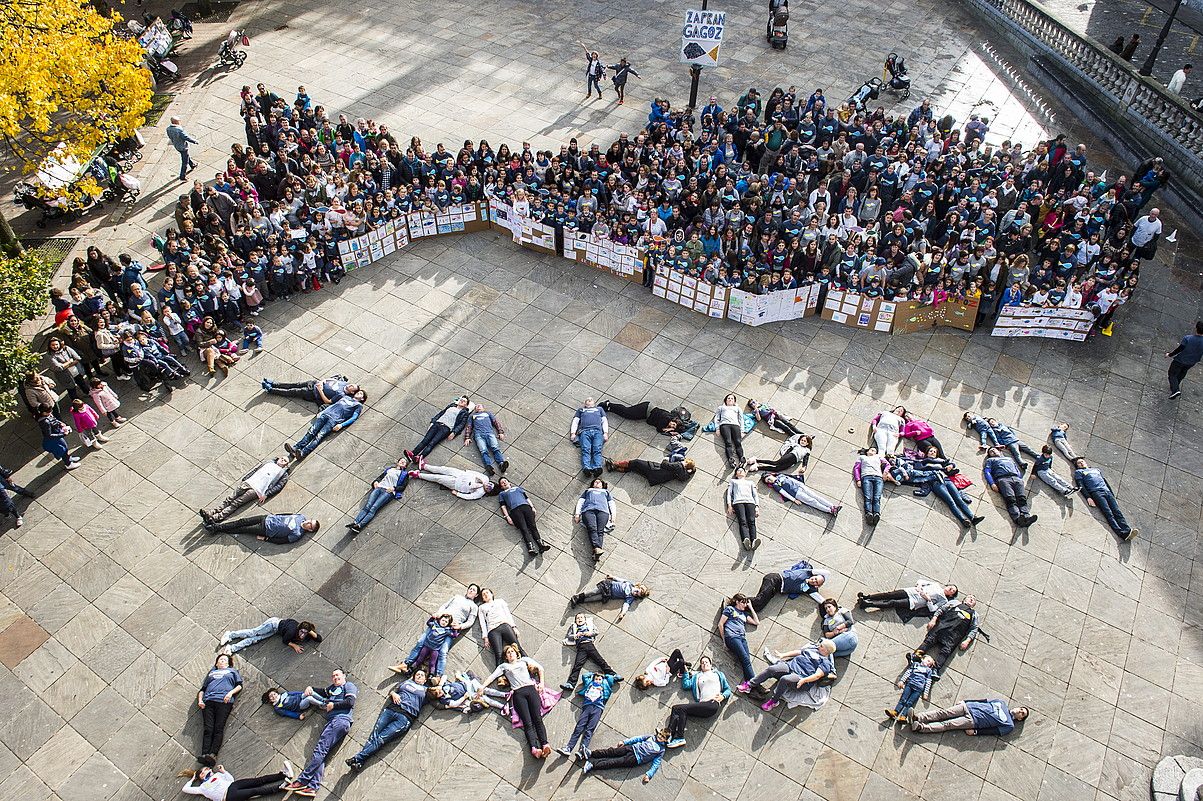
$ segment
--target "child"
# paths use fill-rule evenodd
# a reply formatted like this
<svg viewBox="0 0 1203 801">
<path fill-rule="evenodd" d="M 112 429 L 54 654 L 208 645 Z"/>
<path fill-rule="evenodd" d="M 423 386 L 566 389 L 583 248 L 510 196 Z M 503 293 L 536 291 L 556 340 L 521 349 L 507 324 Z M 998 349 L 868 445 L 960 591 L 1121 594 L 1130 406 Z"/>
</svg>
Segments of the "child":
<svg viewBox="0 0 1203 801">
<path fill-rule="evenodd" d="M 242 286 L 243 299 L 248 312 L 252 316 L 259 316 L 260 312 L 260 308 L 264 300 L 262 293 L 259 289 L 254 278 L 248 276 Z"/>
<path fill-rule="evenodd" d="M 311 707 L 319 707 L 323 704 L 314 696 L 307 696 L 301 691 L 287 691 L 280 688 L 274 688 L 269 690 L 262 695 L 262 703 L 270 705 L 274 713 L 280 716 L 304 721 L 306 710 Z"/>
<path fill-rule="evenodd" d="M 921 698 L 929 699 L 935 670 L 935 659 L 930 655 L 923 656 L 920 662 L 915 655 L 908 655 L 909 664 L 898 680 L 897 686 L 902 692 L 895 709 L 886 709 L 886 715 L 893 720 L 906 719 L 907 715 Z"/>
<path fill-rule="evenodd" d="M 429 664 L 429 673 L 433 676 L 442 675 L 445 667 L 446 655 L 452 641 L 454 633 L 452 626 L 453 619 L 450 614 L 446 613 L 427 621 L 427 630 L 420 638 L 404 661 L 389 668 L 394 672 L 403 674 L 412 672 L 422 666 Z"/>
<path fill-rule="evenodd" d="M 975 430 L 979 436 L 979 451 L 985 451 L 988 447 L 1001 445 L 994 431 L 990 426 L 986 419 L 966 410 L 963 417 L 963 421 L 966 427 Z"/>
<path fill-rule="evenodd" d="M 114 428 L 119 428 L 126 422 L 126 418 L 119 415 L 117 411 L 121 405 L 116 392 L 109 387 L 106 382 L 94 378 L 91 382 L 90 397 L 98 410 L 104 412 Z"/>
<path fill-rule="evenodd" d="M 243 328 L 243 333 L 240 351 L 245 352 L 249 350 L 253 350 L 255 354 L 261 353 L 263 346 L 263 332 L 261 328 L 253 323 L 247 322 Z"/>
<path fill-rule="evenodd" d="M 653 734 L 627 739 L 616 747 L 591 752 L 583 767 L 584 775 L 596 770 L 642 766 L 650 762 L 650 767 L 641 779 L 643 784 L 649 783 L 658 771 L 662 761 L 667 752 L 667 744 L 670 738 L 669 729 L 659 729 Z"/>
<path fill-rule="evenodd" d="M 42 436 L 42 448 L 61 463 L 64 468 L 69 471 L 76 469 L 79 465 L 79 457 L 71 456 L 66 438 L 71 430 L 62 422 L 52 415 L 53 408 L 46 404 L 40 404 L 37 409 L 37 420 Z"/>
<path fill-rule="evenodd" d="M 1043 445 L 1041 456 L 1037 457 L 1034 463 L 1033 471 L 1044 483 L 1063 496 L 1067 497 L 1078 491 L 1079 488 L 1072 485 L 1053 471 L 1053 465 L 1052 448 L 1048 445 Z M 1053 431 L 1059 431 L 1055 427 Z"/>
<path fill-rule="evenodd" d="M 98 424 L 99 418 L 95 410 L 81 399 L 74 399 L 72 403 L 72 414 L 75 428 L 83 440 L 86 446 L 100 448 L 109 441 L 99 430 Z"/>
<path fill-rule="evenodd" d="M 582 707 L 575 727 L 566 745 L 555 750 L 566 757 L 571 757 L 579 739 L 582 756 L 588 761 L 590 754 L 589 745 L 598 725 L 607 702 L 613 691 L 614 684 L 622 678 L 611 674 L 585 672 L 582 677 L 580 686 L 576 693 L 582 697 Z"/>
<path fill-rule="evenodd" d="M 1070 427 L 1068 423 L 1058 423 L 1050 430 L 1050 438 L 1054 447 L 1068 460 L 1072 463 L 1078 458 L 1072 447 L 1068 442 L 1067 433 Z"/>
<path fill-rule="evenodd" d="M 563 640 L 564 645 L 577 648 L 570 674 L 567 680 L 561 684 L 560 688 L 567 692 L 571 692 L 584 665 L 590 658 L 607 674 L 615 673 L 596 648 L 594 641 L 598 633 L 592 618 L 584 613 L 577 613 Z M 622 681 L 622 677 L 618 676 L 615 681 Z"/>
<path fill-rule="evenodd" d="M 501 699 L 508 699 L 508 693 L 488 687 L 483 687 L 478 677 L 470 672 L 459 672 L 452 678 L 437 676 L 431 679 L 431 693 L 437 706 L 446 709 L 458 709 L 464 714 L 490 708 L 508 716 L 508 705 Z"/>
</svg>

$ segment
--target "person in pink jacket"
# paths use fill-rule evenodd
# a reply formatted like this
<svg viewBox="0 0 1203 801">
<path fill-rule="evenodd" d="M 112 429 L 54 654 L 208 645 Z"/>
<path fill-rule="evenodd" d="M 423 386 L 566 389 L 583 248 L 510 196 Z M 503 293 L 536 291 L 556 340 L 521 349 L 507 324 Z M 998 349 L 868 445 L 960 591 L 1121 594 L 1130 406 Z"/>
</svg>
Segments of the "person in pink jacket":
<svg viewBox="0 0 1203 801">
<path fill-rule="evenodd" d="M 904 422 L 900 430 L 901 436 L 914 441 L 919 451 L 925 454 L 930 447 L 936 447 L 939 457 L 944 458 L 945 454 L 941 444 L 935 435 L 932 426 L 926 421 L 910 412 L 904 412 Z"/>
<path fill-rule="evenodd" d="M 127 419 L 119 415 L 120 401 L 115 391 L 111 389 L 107 383 L 99 379 L 93 379 L 90 384 L 90 394 L 94 407 L 105 415 L 114 427 L 119 427 L 125 423 Z"/>
<path fill-rule="evenodd" d="M 81 399 L 72 400 L 72 414 L 75 428 L 83 440 L 86 446 L 100 448 L 109 440 L 98 429 L 99 418 L 95 410 Z"/>
</svg>

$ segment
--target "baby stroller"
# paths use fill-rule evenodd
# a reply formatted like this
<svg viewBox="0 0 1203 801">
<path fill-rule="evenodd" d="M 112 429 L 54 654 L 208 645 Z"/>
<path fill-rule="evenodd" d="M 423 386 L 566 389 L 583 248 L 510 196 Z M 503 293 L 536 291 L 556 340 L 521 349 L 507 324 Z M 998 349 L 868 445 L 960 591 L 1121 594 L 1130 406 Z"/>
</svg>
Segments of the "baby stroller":
<svg viewBox="0 0 1203 801">
<path fill-rule="evenodd" d="M 900 57 L 897 53 L 891 52 L 886 58 L 883 71 L 883 79 L 886 89 L 900 100 L 905 100 L 909 97 L 911 80 L 907 74 L 904 58 Z"/>
<path fill-rule="evenodd" d="M 766 31 L 766 38 L 769 44 L 775 49 L 784 49 L 788 40 L 788 21 L 789 17 L 788 2 L 784 0 L 770 0 L 769 7 L 769 18 Z"/>
<path fill-rule="evenodd" d="M 849 102 L 857 112 L 861 112 L 865 110 L 866 106 L 869 101 L 878 99 L 882 83 L 881 79 L 874 77 L 863 83 L 859 89 L 849 98 Z"/>
<path fill-rule="evenodd" d="M 222 43 L 219 50 L 217 67 L 231 66 L 236 69 L 242 66 L 247 57 L 247 53 L 237 49 L 238 45 L 249 46 L 249 39 L 242 30 L 237 29 L 232 31 Z"/>
<path fill-rule="evenodd" d="M 44 227 L 51 221 L 72 219 L 96 204 L 96 198 L 85 188 L 86 178 L 96 180 L 93 167 L 98 158 L 94 155 L 84 164 L 65 152 L 65 146 L 61 145 L 46 157 L 37 172 L 15 187 L 14 195 L 17 203 L 28 209 L 41 211 L 42 216 L 36 223 L 38 227 Z"/>
</svg>

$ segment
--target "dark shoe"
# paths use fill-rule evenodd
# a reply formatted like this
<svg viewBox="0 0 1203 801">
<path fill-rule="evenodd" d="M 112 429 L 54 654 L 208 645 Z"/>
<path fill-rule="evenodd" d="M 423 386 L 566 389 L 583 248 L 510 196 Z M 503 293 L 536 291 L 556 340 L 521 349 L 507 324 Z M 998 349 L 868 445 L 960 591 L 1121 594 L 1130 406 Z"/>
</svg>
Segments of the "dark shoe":
<svg viewBox="0 0 1203 801">
<path fill-rule="evenodd" d="M 578 594 L 574 594 L 569 600 L 570 608 L 573 608 L 577 606 L 581 603 L 581 596 Z"/>
<path fill-rule="evenodd" d="M 1020 462 L 1020 475 L 1024 475 L 1029 468 L 1029 464 L 1025 462 Z"/>
<path fill-rule="evenodd" d="M 284 448 L 291 458 L 299 458 L 299 453 L 294 446 L 290 443 L 285 443 Z"/>
<path fill-rule="evenodd" d="M 545 543 L 541 542 L 538 544 L 539 552 L 544 553 L 551 550 L 551 546 Z"/>
<path fill-rule="evenodd" d="M 1169 399 L 1175 399 L 1177 398 L 1182 394 L 1181 391 L 1174 391 L 1176 392 L 1172 392 L 1169 396 Z"/>
<path fill-rule="evenodd" d="M 527 548 L 528 554 L 533 555 L 534 555 L 538 552 L 534 546 L 532 545 L 528 545 Z"/>
<path fill-rule="evenodd" d="M 509 464 L 508 460 L 503 460 L 500 465 L 500 470 L 503 474 L 508 470 Z"/>
<path fill-rule="evenodd" d="M 213 525 L 214 522 L 210 514 L 204 510 L 200 510 L 199 515 L 203 521 L 203 525 L 207 528 Z"/>
<path fill-rule="evenodd" d="M 358 771 L 364 769 L 364 763 L 353 758 L 348 758 L 350 759 L 345 760 L 346 765 L 354 771 Z"/>
<path fill-rule="evenodd" d="M 571 692 L 574 686 L 572 683 L 565 681 L 559 685 L 561 689 L 567 692 Z"/>
<path fill-rule="evenodd" d="M 976 516 L 971 519 L 971 525 L 976 526 L 985 520 L 984 516 Z"/>
<path fill-rule="evenodd" d="M 1034 514 L 1027 516 L 1025 526 L 1030 526 L 1036 522 L 1037 522 L 1038 516 Z"/>
<path fill-rule="evenodd" d="M 496 472 L 494 467 L 490 464 L 485 466 L 485 470 L 488 476 L 494 476 Z"/>
<path fill-rule="evenodd" d="M 613 472 L 615 468 L 613 461 L 607 457 L 604 461 L 605 470 Z"/>
</svg>

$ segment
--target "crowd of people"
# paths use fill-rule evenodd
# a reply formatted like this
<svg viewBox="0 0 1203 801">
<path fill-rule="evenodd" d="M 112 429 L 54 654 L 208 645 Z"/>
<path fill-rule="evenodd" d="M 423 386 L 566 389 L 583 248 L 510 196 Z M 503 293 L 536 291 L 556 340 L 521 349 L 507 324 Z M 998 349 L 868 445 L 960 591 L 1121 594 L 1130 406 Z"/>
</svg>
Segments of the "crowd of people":
<svg viewBox="0 0 1203 801">
<path fill-rule="evenodd" d="M 1110 183 L 1089 170 L 1085 147 L 1069 148 L 1061 137 L 1028 150 L 1010 142 L 988 147 L 983 120 L 957 129 L 923 103 L 905 118 L 778 89 L 764 103 L 752 89 L 728 113 L 712 98 L 698 116 L 657 99 L 644 131 L 584 151 L 574 139 L 557 153 L 468 142 L 455 151 L 397 140 L 383 124 L 331 116 L 301 89 L 291 103 L 261 85 L 241 93 L 247 145 L 234 144 L 225 169 L 179 198 L 173 227 L 162 239 L 163 283 L 152 291 L 145 266 L 124 253 L 114 261 L 94 247 L 75 263 L 67 292 L 53 292 L 58 329 L 47 345 L 55 380 L 35 372 L 23 384 L 22 395 L 39 422 L 46 451 L 74 470 L 58 385 L 70 396 L 71 423 L 87 447 L 100 448 L 125 419 L 105 368 L 147 390 L 188 377 L 193 358 L 212 376 L 265 346 L 255 319 L 264 303 L 338 283 L 345 273 L 336 245 L 407 212 L 499 196 L 523 215 L 647 248 L 651 268 L 664 263 L 714 283 L 761 291 L 813 282 L 885 298 L 976 297 L 987 315 L 1004 305 L 1033 304 L 1095 309 L 1100 328 L 1131 294 L 1161 232 L 1157 209 L 1141 212 L 1169 175 L 1156 160 Z M 915 712 L 954 655 L 979 638 L 975 597 L 923 579 L 914 588 L 858 595 L 854 611 L 821 592 L 832 574 L 804 559 L 764 577 L 757 595 L 733 594 L 716 614 L 716 633 L 738 663 L 742 681 L 731 683 L 707 653 L 688 663 L 679 650 L 655 662 L 631 682 L 638 690 L 678 683 L 690 700 L 672 706 L 663 727 L 610 748 L 591 750 L 591 739 L 622 677 L 604 659 L 594 618 L 576 613 L 563 641 L 575 654 L 559 693 L 547 685 L 548 670 L 526 653 L 507 602 L 474 583 L 433 612 L 406 656 L 364 747 L 345 762 L 358 772 L 380 748 L 412 731 L 426 706 L 467 714 L 493 709 L 520 726 L 532 758 L 547 759 L 553 750 L 542 720 L 568 692 L 580 698 L 579 722 L 558 753 L 578 756 L 584 772 L 646 766 L 642 781 L 652 780 L 670 750 L 686 745 L 689 721 L 712 718 L 735 693 L 751 695 L 767 713 L 781 704 L 821 709 L 839 675 L 835 660 L 850 658 L 859 643 L 856 615 L 883 609 L 930 617 L 927 630 L 896 681 L 903 697 L 887 714 L 917 731 L 1007 735 L 1029 713 L 997 699 L 969 700 L 949 709 Z M 184 791 L 230 801 L 283 790 L 309 798 L 319 792 L 328 756 L 349 731 L 360 691 L 339 669 L 325 688 L 270 688 L 261 697 L 279 715 L 301 721 L 314 710 L 326 721 L 305 769 L 238 781 L 217 762 L 227 720 L 244 686 L 234 654 L 276 635 L 297 654 L 322 641 L 313 623 L 273 617 L 256 628 L 226 633 L 196 698 L 204 722 L 198 769 Z M 381 472 L 347 530 L 357 535 L 416 479 L 443 487 L 465 502 L 492 497 L 535 559 L 547 550 L 531 494 L 506 476 L 505 431 L 497 415 L 463 395 L 435 414 L 421 440 Z M 636 473 L 653 485 L 688 481 L 697 469 L 688 452 L 700 428 L 687 411 L 585 398 L 565 434 L 578 448 L 586 487 L 573 511 L 597 562 L 618 520 L 605 472 Z M 785 500 L 837 516 L 843 507 L 806 484 L 814 438 L 777 409 L 729 394 L 709 422 L 730 473 L 723 502 L 749 552 L 762 543 L 756 524 L 762 497 L 753 474 Z M 222 504 L 199 513 L 204 529 L 290 545 L 321 526 L 302 514 L 270 513 L 233 518 L 242 507 L 273 499 L 308 455 L 367 411 L 367 393 L 347 377 L 338 375 L 290 384 L 263 378 L 262 391 L 318 407 L 306 435 L 246 474 Z M 935 495 L 964 526 L 978 526 L 966 474 L 949 459 L 932 425 L 898 405 L 875 416 L 853 469 L 868 526 L 883 518 L 885 484 L 912 486 L 915 496 Z M 1005 424 L 967 412 L 965 421 L 984 451 L 982 475 L 1018 528 L 1037 522 L 1028 502 L 1028 470 L 1065 500 L 1081 491 L 1122 539 L 1136 537 L 1103 474 L 1072 451 L 1062 425 L 1038 453 Z M 757 671 L 746 628 L 759 625 L 778 595 L 814 600 L 819 637 L 778 653 L 766 647 Z M 607 457 L 611 415 L 647 423 L 669 438 L 661 462 Z M 615 623 L 652 590 L 642 583 L 608 575 L 569 604 L 622 602 Z M 477 628 L 497 667 L 485 678 L 449 666 L 451 646 Z M 431 464 L 435 449 L 460 437 L 478 453 L 483 471 Z M 761 423 L 777 438 L 769 457 L 748 458 L 744 439 Z M 1053 452 L 1072 462 L 1071 480 L 1057 475 Z"/>
</svg>

